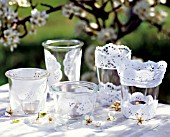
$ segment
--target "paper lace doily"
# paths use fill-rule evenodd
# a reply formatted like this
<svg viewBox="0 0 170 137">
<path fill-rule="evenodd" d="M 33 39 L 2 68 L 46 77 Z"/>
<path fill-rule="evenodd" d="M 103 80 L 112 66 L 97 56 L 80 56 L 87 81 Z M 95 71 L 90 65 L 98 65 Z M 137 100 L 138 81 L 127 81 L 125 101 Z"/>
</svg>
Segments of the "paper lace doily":
<svg viewBox="0 0 170 137">
<path fill-rule="evenodd" d="M 118 57 L 132 58 L 131 57 L 131 50 L 127 47 L 123 45 L 115 45 L 111 43 L 109 43 L 102 47 L 96 47 L 95 54 L 95 65 L 100 68 L 107 69 L 116 69 L 115 59 Z"/>
<path fill-rule="evenodd" d="M 142 62 L 138 60 L 132 60 L 125 58 L 124 58 L 121 57 L 116 59 L 116 62 L 118 74 L 120 78 L 120 81 L 122 85 L 130 86 L 134 86 L 144 88 L 152 88 L 157 86 L 160 84 L 161 84 L 163 78 L 166 70 L 167 64 L 165 61 L 161 61 L 157 62 L 150 61 L 146 62 Z"/>
<path fill-rule="evenodd" d="M 78 94 L 80 95 L 74 94 L 64 94 L 62 95 L 58 95 L 57 100 L 58 103 L 55 105 L 57 105 L 58 113 L 62 114 L 66 114 L 74 116 L 75 115 L 79 115 L 79 116 L 83 114 L 93 113 L 91 112 L 94 110 L 94 106 L 96 99 L 96 95 L 94 94 L 88 94 L 90 95 L 84 94 L 85 95 Z M 88 92 L 92 92 L 88 90 L 90 89 L 86 89 L 86 91 L 85 90 L 85 89 L 78 88 L 77 90 L 81 91 L 84 90 L 82 91 Z"/>
<path fill-rule="evenodd" d="M 128 118 L 137 119 L 141 117 L 144 120 L 148 120 L 154 117 L 155 116 L 158 103 L 158 100 L 154 100 L 152 96 L 151 95 L 145 96 L 141 93 L 140 92 L 136 92 L 132 94 L 132 95 L 128 93 L 128 97 L 126 98 L 129 98 L 125 101 L 123 100 L 121 104 L 121 107 L 123 115 Z M 143 104 L 133 104 L 131 103 L 135 101 L 142 101 L 145 103 Z"/>
<path fill-rule="evenodd" d="M 80 77 L 80 71 L 81 59 L 82 51 L 79 49 L 72 49 L 72 50 L 66 53 L 63 63 L 64 67 L 64 72 L 66 76 L 67 76 L 69 81 L 78 81 Z"/>
<path fill-rule="evenodd" d="M 57 60 L 54 55 L 49 52 L 48 50 L 44 49 L 45 55 L 45 61 L 47 70 L 50 72 L 50 76 L 48 77 L 48 81 L 49 85 L 51 85 L 58 82 L 62 79 L 62 75 L 61 66 L 59 62 Z"/>
<path fill-rule="evenodd" d="M 113 103 L 117 101 L 121 101 L 121 85 L 117 86 L 109 82 L 105 83 L 107 84 L 100 83 L 99 86 L 98 99 L 97 99 L 99 103 L 103 106 L 108 106 L 113 105 Z"/>
</svg>

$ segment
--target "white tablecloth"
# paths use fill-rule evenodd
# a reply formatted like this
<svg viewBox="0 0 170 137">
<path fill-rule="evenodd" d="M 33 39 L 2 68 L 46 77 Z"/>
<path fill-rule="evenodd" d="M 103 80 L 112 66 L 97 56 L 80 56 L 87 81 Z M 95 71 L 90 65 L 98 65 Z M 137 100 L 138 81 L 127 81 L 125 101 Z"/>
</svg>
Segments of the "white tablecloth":
<svg viewBox="0 0 170 137">
<path fill-rule="evenodd" d="M 20 118 L 21 120 L 19 123 L 13 123 L 11 122 L 14 117 L 5 117 L 4 115 L 5 109 L 9 104 L 9 100 L 8 85 L 4 85 L 0 87 L 0 137 L 40 137 L 44 136 L 51 137 L 93 137 L 100 137 L 104 136 L 111 137 L 125 137 L 123 136 L 130 137 L 170 137 L 170 105 L 160 104 L 158 105 L 157 114 L 154 118 L 148 121 L 145 121 L 141 124 L 137 124 L 137 120 L 127 119 L 120 113 L 122 112 L 116 112 L 115 117 L 115 121 L 105 121 L 105 125 L 100 127 L 89 126 L 83 125 L 80 123 L 74 124 L 73 128 L 64 126 L 62 129 L 61 127 L 57 130 L 56 130 L 42 126 L 33 126 L 26 124 L 22 120 L 25 118 Z M 108 110 L 108 108 L 104 108 L 98 107 L 100 108 L 96 108 L 94 118 L 100 116 L 104 115 Z"/>
</svg>

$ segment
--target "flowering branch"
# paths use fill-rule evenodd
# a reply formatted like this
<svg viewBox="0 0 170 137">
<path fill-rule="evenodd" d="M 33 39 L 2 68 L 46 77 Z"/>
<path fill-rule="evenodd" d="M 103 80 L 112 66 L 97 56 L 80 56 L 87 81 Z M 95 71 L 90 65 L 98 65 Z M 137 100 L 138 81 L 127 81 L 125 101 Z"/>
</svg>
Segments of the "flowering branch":
<svg viewBox="0 0 170 137">
<path fill-rule="evenodd" d="M 39 11 L 35 8 L 39 5 L 37 4 L 33 4 L 33 0 L 26 1 L 28 0 L 1 0 L 0 3 L 0 43 L 7 47 L 11 47 L 10 48 L 12 52 L 14 48 L 16 48 L 19 43 L 20 39 L 24 37 L 29 33 L 36 33 L 36 28 L 45 25 L 49 14 L 53 12 L 62 11 L 62 14 L 70 19 L 74 17 L 78 18 L 81 21 L 76 28 L 78 28 L 77 35 L 84 34 L 88 36 L 93 37 L 97 39 L 99 43 L 104 44 L 110 42 L 115 43 L 123 37 L 132 32 L 138 28 L 142 22 L 147 22 L 156 27 L 159 31 L 165 33 L 168 37 L 170 33 L 162 27 L 165 20 L 168 14 L 160 8 L 156 6 L 160 4 L 165 6 L 170 7 L 170 2 L 165 0 L 114 0 L 83 0 L 79 1 L 73 0 L 69 0 L 70 3 L 54 7 L 49 4 L 44 3 L 40 3 L 40 5 L 49 8 L 45 11 Z M 17 12 L 20 7 L 31 7 L 32 10 L 30 15 L 24 18 L 19 18 Z M 9 6 L 13 4 L 17 5 L 15 11 Z M 31 24 L 31 31 L 26 23 L 27 22 Z M 122 17 L 124 13 L 126 16 Z M 21 27 L 24 29 L 19 29 Z M 121 18 L 127 18 L 125 19 Z"/>
</svg>

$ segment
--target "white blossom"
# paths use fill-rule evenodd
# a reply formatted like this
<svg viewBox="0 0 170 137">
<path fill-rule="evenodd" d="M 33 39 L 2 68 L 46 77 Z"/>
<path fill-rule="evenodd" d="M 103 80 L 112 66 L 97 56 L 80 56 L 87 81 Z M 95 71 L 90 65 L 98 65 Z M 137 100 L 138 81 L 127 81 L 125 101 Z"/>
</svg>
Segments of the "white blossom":
<svg viewBox="0 0 170 137">
<path fill-rule="evenodd" d="M 107 42 L 107 41 L 114 40 L 117 38 L 117 35 L 114 29 L 112 28 L 104 28 L 106 29 L 102 29 L 99 33 L 98 31 L 97 38 L 99 42 L 99 43 L 103 44 Z"/>
<path fill-rule="evenodd" d="M 155 5 L 153 4 L 160 3 L 165 4 L 166 2 L 166 0 L 143 0 L 149 3 L 151 5 Z"/>
<path fill-rule="evenodd" d="M 0 2 L 0 6 L 2 9 L 3 10 L 7 9 L 8 7 L 8 0 L 1 0 Z"/>
<path fill-rule="evenodd" d="M 85 116 L 82 122 L 84 125 L 89 125 L 93 124 L 94 118 L 93 116 L 85 115 Z"/>
<path fill-rule="evenodd" d="M 10 47 L 10 50 L 13 51 L 14 49 L 15 47 L 16 49 L 18 42 L 19 44 L 19 32 L 18 31 L 11 28 L 9 29 L 8 29 L 3 32 L 4 35 L 5 36 L 0 38 L 0 43 L 1 43 L 5 46 Z"/>
<path fill-rule="evenodd" d="M 163 4 L 165 4 L 167 0 L 159 0 L 157 1 Z"/>
<path fill-rule="evenodd" d="M 115 0 L 113 3 L 114 8 L 119 7 L 121 5 L 121 1 L 117 0 Z"/>
<path fill-rule="evenodd" d="M 167 12 L 164 11 L 160 9 L 151 8 L 150 11 L 150 15 L 149 13 L 150 17 L 149 19 L 151 20 L 151 22 L 159 24 L 163 23 L 168 15 Z"/>
<path fill-rule="evenodd" d="M 151 4 L 152 6 L 155 2 L 155 0 L 144 0 L 146 1 L 142 1 L 136 2 L 138 3 L 134 6 L 133 11 L 134 13 L 138 15 L 141 20 L 148 20 L 154 23 L 160 24 L 165 21 L 166 16 L 167 18 L 167 13 L 164 11 L 160 9 L 156 9 L 155 7 L 150 7 Z M 162 1 L 157 1 L 160 2 Z"/>
<path fill-rule="evenodd" d="M 69 16 L 72 15 L 72 14 L 78 16 L 85 17 L 86 16 L 86 12 L 82 9 L 81 8 L 76 6 L 72 3 L 68 4 L 67 4 L 62 7 L 62 12 L 63 16 L 67 17 L 71 17 Z"/>
<path fill-rule="evenodd" d="M 35 35 L 36 34 L 36 30 L 32 24 L 31 29 L 29 32 L 32 36 L 33 33 Z"/>
<path fill-rule="evenodd" d="M 5 16 L 7 17 L 7 21 L 10 22 L 8 23 L 16 21 L 16 16 L 17 18 L 18 13 L 13 10 L 14 9 L 8 8 L 7 13 L 6 11 Z"/>
<path fill-rule="evenodd" d="M 30 22 L 31 22 L 33 26 L 40 26 L 38 27 L 43 26 L 45 25 L 48 18 L 48 13 L 47 15 L 46 11 L 41 12 L 36 9 L 35 9 L 31 11 L 31 15 Z"/>
<path fill-rule="evenodd" d="M 0 8 L 1 6 L 0 13 L 0 17 L 2 22 L 1 23 L 2 28 L 4 25 L 8 27 L 9 29 L 11 26 L 12 22 L 15 22 L 17 17 L 18 13 L 13 10 L 13 9 L 9 7 L 8 2 L 8 0 L 1 0 L 0 3 Z"/>
<path fill-rule="evenodd" d="M 147 20 L 148 18 L 149 13 L 150 9 L 150 6 L 148 2 L 146 1 L 140 1 L 138 2 L 137 2 L 133 9 L 133 12 L 138 15 L 141 20 Z"/>
<path fill-rule="evenodd" d="M 155 4 L 156 1 L 154 0 L 144 0 L 146 1 L 151 5 Z"/>
<path fill-rule="evenodd" d="M 25 7 L 30 7 L 30 3 L 26 0 L 10 0 L 9 2 L 9 6 L 10 5 L 18 4 L 18 6 Z"/>
</svg>

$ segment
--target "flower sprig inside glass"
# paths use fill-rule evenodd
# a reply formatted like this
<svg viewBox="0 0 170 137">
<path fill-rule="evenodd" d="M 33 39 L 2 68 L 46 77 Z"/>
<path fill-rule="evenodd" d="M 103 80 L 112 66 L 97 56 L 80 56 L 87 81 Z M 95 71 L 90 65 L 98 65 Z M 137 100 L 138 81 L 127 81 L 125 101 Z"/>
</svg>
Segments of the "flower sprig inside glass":
<svg viewBox="0 0 170 137">
<path fill-rule="evenodd" d="M 9 86 L 10 104 L 11 110 L 13 115 L 21 115 L 34 114 L 44 110 L 46 101 L 47 93 L 47 78 L 49 75 L 49 74 L 46 70 L 35 68 L 20 68 L 16 69 L 13 69 L 6 72 L 5 74 L 8 78 L 9 82 Z"/>
</svg>

